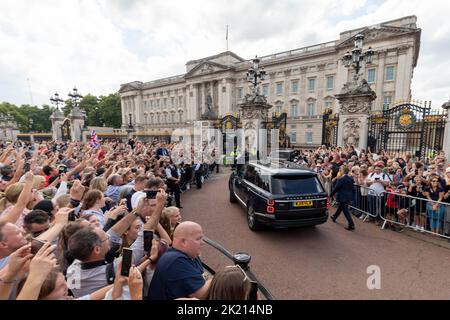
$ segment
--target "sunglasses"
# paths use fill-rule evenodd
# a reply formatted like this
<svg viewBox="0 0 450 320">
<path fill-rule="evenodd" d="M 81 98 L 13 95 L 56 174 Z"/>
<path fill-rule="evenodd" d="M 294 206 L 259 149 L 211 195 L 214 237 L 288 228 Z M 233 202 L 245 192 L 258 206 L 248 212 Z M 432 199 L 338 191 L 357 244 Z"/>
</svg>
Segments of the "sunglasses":
<svg viewBox="0 0 450 320">
<path fill-rule="evenodd" d="M 257 282 L 249 278 L 247 274 L 244 270 L 240 265 L 234 265 L 243 273 L 244 277 L 243 282 L 248 281 L 250 282 L 251 286 L 251 288 L 248 300 L 257 300 L 258 284 Z"/>
</svg>

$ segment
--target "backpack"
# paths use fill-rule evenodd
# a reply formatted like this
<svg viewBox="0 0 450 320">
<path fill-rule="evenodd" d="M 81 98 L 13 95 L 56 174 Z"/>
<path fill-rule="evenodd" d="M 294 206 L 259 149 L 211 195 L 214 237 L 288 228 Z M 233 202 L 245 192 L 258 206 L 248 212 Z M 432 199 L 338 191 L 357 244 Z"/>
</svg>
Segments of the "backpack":
<svg viewBox="0 0 450 320">
<path fill-rule="evenodd" d="M 392 183 L 392 180 L 390 176 L 383 172 L 382 175 L 383 179 L 387 178 L 385 177 L 387 176 L 390 182 L 391 181 Z M 371 178 L 373 177 L 375 173 L 373 172 L 368 176 Z"/>
</svg>

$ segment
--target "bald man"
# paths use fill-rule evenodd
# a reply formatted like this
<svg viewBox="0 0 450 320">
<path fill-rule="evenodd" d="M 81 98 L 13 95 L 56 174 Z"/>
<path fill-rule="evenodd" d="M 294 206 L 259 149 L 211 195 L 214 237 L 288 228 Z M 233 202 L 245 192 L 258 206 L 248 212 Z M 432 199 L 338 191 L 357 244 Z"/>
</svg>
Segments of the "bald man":
<svg viewBox="0 0 450 320">
<path fill-rule="evenodd" d="M 174 232 L 173 241 L 173 247 L 168 250 L 158 261 L 156 267 L 149 289 L 148 299 L 153 300 L 171 300 L 184 297 L 188 297 L 201 299 L 205 296 L 209 287 L 210 281 L 205 281 L 203 274 L 203 269 L 201 261 L 199 257 L 203 244 L 203 232 L 201 226 L 193 222 L 187 221 L 179 224 Z"/>
</svg>

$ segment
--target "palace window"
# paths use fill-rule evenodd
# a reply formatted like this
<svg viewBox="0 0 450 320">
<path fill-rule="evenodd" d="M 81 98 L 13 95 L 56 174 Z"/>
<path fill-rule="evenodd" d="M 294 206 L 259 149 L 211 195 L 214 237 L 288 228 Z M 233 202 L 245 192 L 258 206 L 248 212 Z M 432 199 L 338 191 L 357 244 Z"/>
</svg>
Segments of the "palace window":
<svg viewBox="0 0 450 320">
<path fill-rule="evenodd" d="M 269 93 L 269 84 L 264 84 L 263 87 L 263 95 L 266 97 L 268 97 Z"/>
<path fill-rule="evenodd" d="M 327 90 L 332 90 L 334 87 L 334 76 L 328 76 L 327 79 Z"/>
<path fill-rule="evenodd" d="M 290 107 L 290 116 L 293 117 L 298 117 L 298 106 L 295 102 L 295 104 L 292 104 Z"/>
<path fill-rule="evenodd" d="M 383 110 L 389 109 L 390 106 L 392 102 L 392 96 L 384 96 L 383 103 Z"/>
<path fill-rule="evenodd" d="M 388 66 L 387 68 L 386 66 L 386 70 L 385 79 L 387 81 L 393 81 L 394 79 L 394 66 Z"/>
<path fill-rule="evenodd" d="M 283 94 L 283 83 L 277 83 L 276 86 L 276 94 L 279 95 Z"/>
<path fill-rule="evenodd" d="M 313 137 L 312 132 L 306 132 L 306 143 L 311 144 L 313 143 Z"/>
<path fill-rule="evenodd" d="M 309 102 L 307 105 L 307 115 L 310 116 L 314 116 L 315 114 L 315 102 Z"/>
<path fill-rule="evenodd" d="M 238 87 L 237 92 L 238 99 L 243 99 L 243 88 L 239 88 Z"/>
<path fill-rule="evenodd" d="M 291 143 L 296 143 L 297 141 L 297 135 L 295 131 L 290 133 L 290 137 Z"/>
<path fill-rule="evenodd" d="M 308 79 L 308 90 L 311 92 L 315 90 L 315 79 Z"/>
<path fill-rule="evenodd" d="M 375 83 L 375 70 L 373 67 L 372 69 L 368 69 L 368 74 L 367 79 L 368 83 Z"/>
<path fill-rule="evenodd" d="M 298 93 L 298 81 L 292 81 L 291 84 L 291 89 L 292 93 Z"/>
</svg>

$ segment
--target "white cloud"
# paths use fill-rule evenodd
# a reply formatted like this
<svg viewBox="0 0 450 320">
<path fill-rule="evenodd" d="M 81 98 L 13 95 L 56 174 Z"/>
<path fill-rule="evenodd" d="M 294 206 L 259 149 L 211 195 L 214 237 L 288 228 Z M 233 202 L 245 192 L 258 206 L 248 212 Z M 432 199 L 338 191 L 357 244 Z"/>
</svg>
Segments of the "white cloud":
<svg viewBox="0 0 450 320">
<path fill-rule="evenodd" d="M 450 28 L 446 13 L 450 11 L 450 4 L 441 1 L 397 0 L 344 0 L 339 2 L 330 0 L 231 1 L 219 0 L 212 1 L 80 0 L 53 1 L 1 0 L 0 6 L 0 100 L 19 104 L 31 102 L 27 82 L 29 77 L 35 104 L 48 103 L 48 99 L 56 89 L 65 97 L 73 85 L 77 85 L 81 93 L 106 94 L 116 91 L 121 83 L 137 80 L 144 81 L 184 73 L 186 61 L 225 51 L 225 26 L 229 24 L 229 49 L 244 58 L 252 58 L 256 53 L 260 56 L 337 39 L 342 31 L 414 14 L 418 16 L 418 26 L 423 29 L 419 64 L 415 71 L 412 88 L 414 97 L 434 100 L 435 104 L 440 104 L 450 97 L 450 85 L 446 79 L 450 79 L 450 41 L 447 41 Z"/>
</svg>

